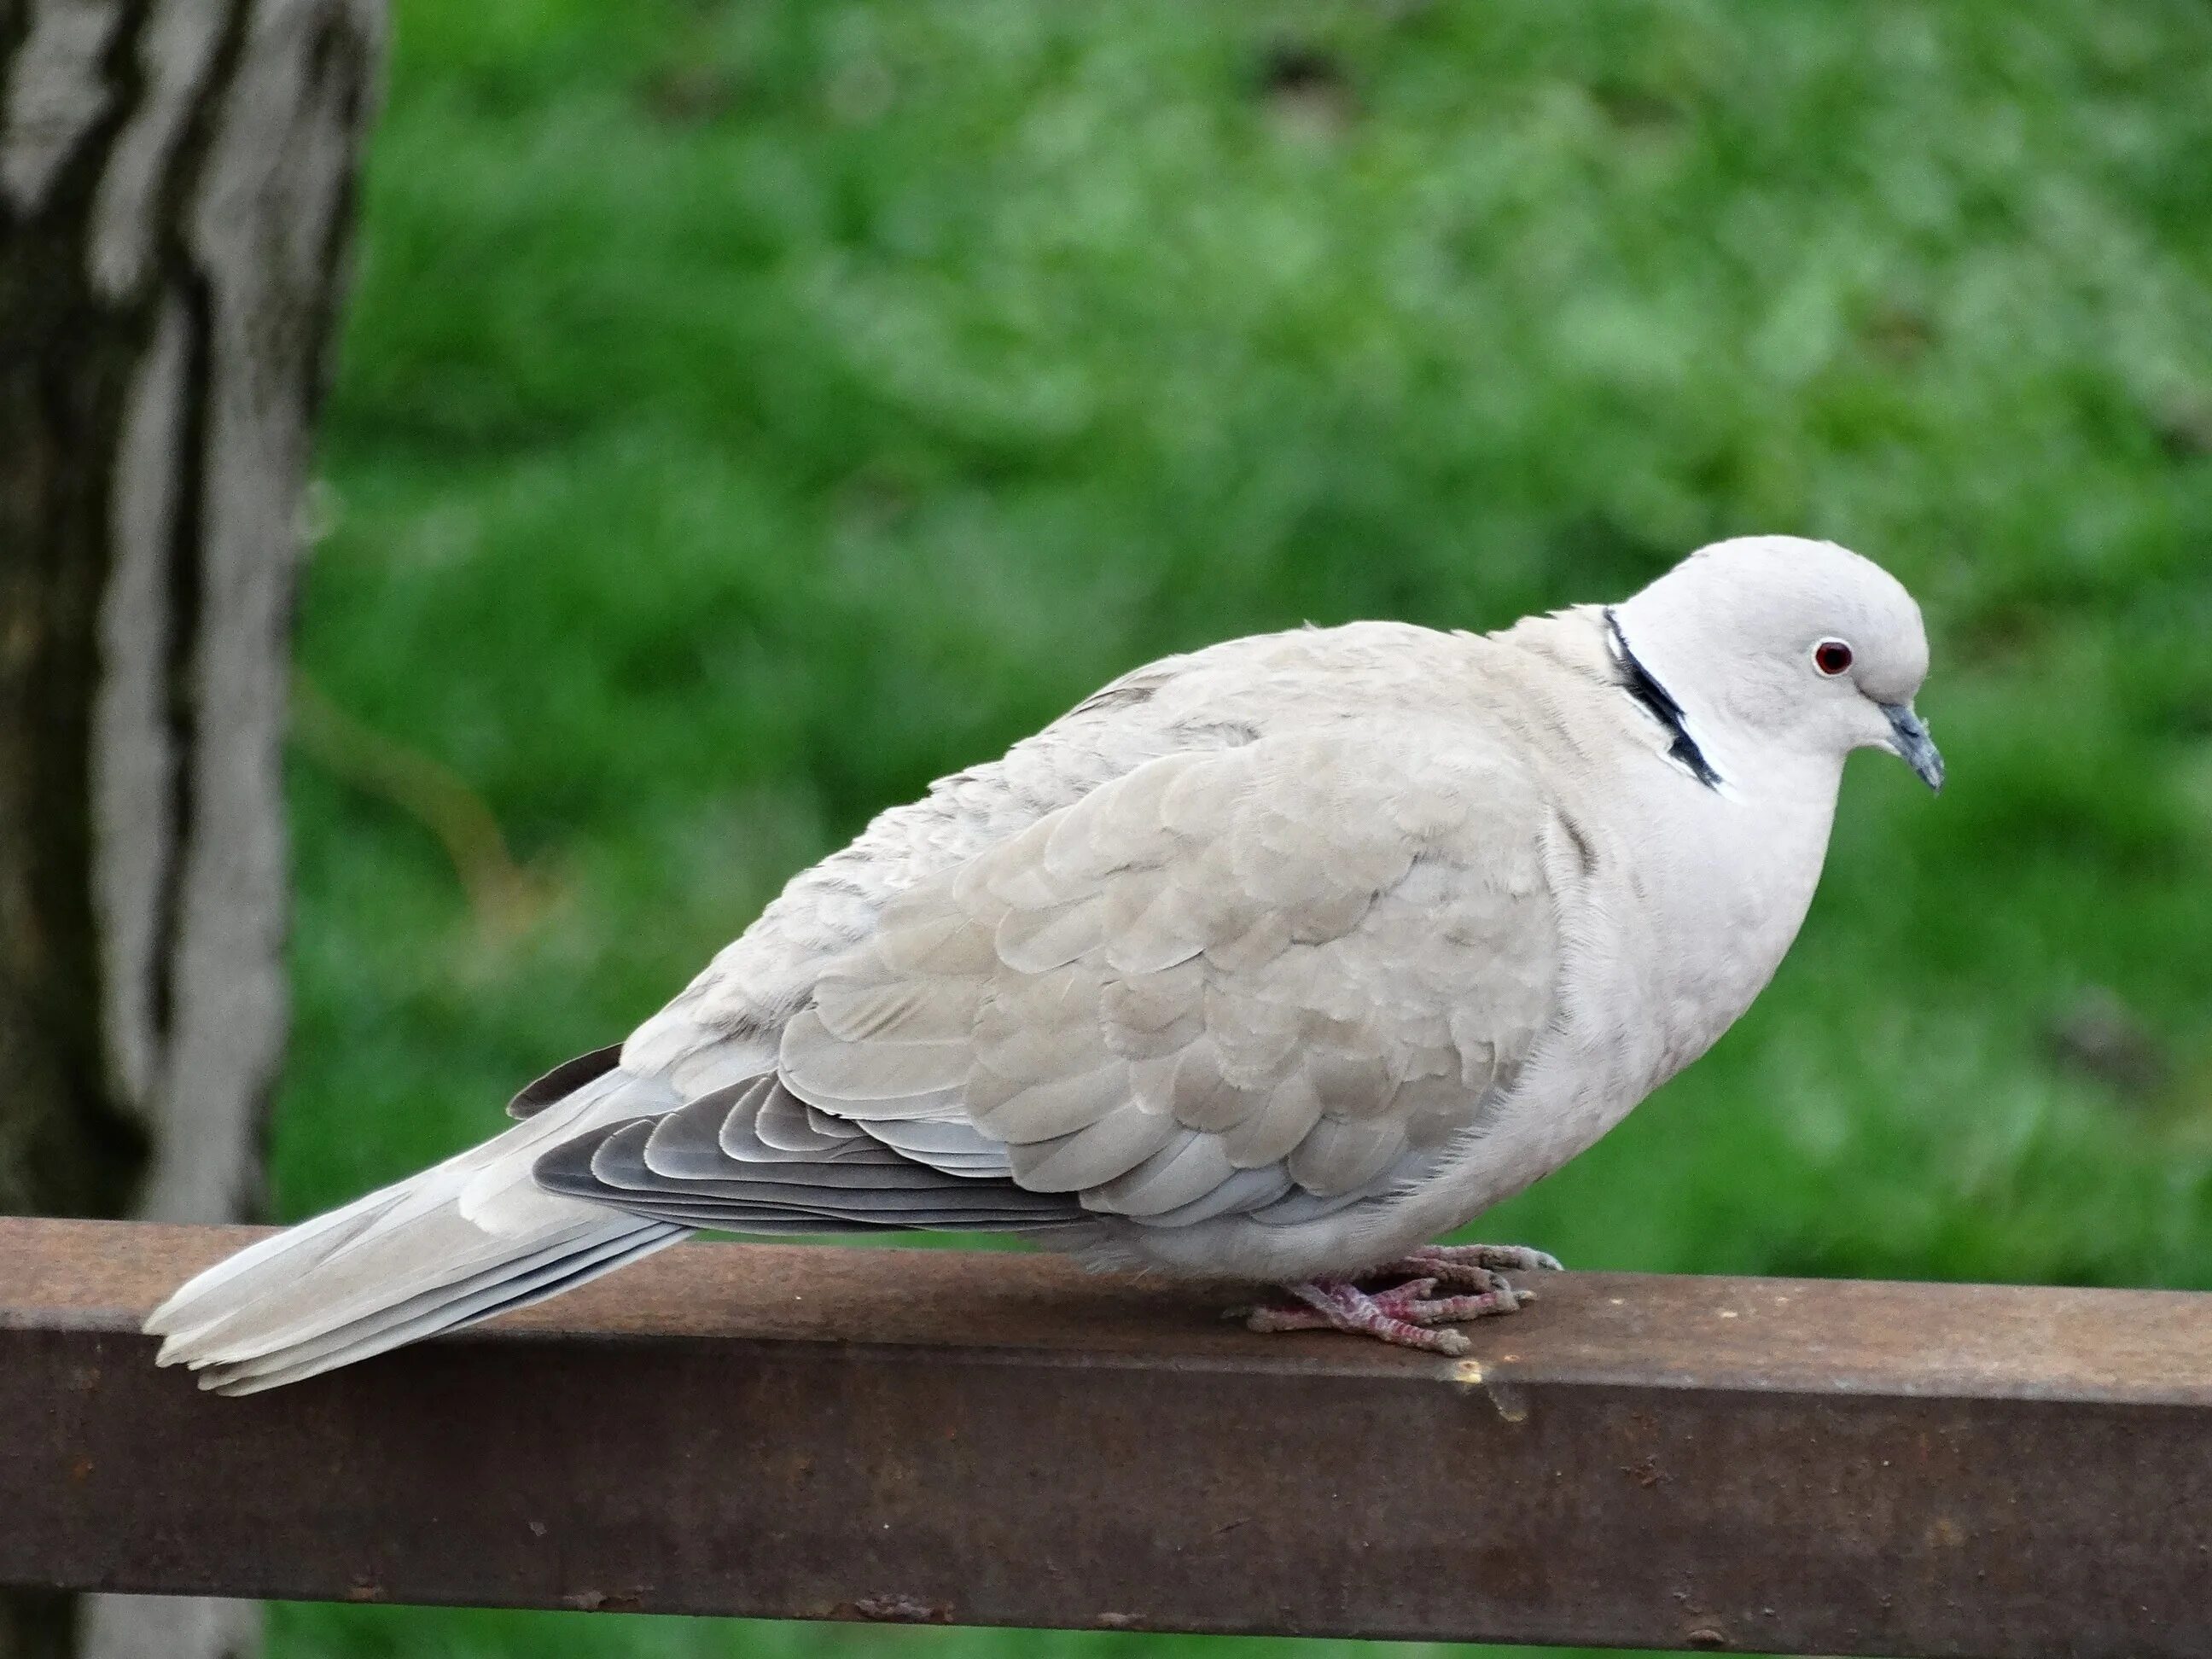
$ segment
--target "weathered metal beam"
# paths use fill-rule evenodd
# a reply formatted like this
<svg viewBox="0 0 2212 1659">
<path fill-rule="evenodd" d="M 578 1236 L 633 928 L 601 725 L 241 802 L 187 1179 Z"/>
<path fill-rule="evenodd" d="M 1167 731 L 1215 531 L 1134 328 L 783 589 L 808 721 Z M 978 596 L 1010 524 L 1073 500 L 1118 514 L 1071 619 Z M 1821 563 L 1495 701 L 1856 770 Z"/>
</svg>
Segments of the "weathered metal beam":
<svg viewBox="0 0 2212 1659">
<path fill-rule="evenodd" d="M 750 1614 L 1938 1656 L 2202 1656 L 2212 1650 L 2212 1296 L 2152 1292 L 1572 1274 L 1545 1279 L 1537 1307 L 1472 1328 L 1477 1358 L 1452 1362 L 1330 1335 L 1255 1337 L 1218 1319 L 1218 1295 L 1095 1277 L 1042 1256 L 707 1244 L 683 1248 L 495 1325 L 263 1396 L 222 1400 L 154 1366 L 137 1319 L 178 1279 L 251 1237 L 248 1230 L 0 1220 L 0 1583 L 93 1589 Z"/>
</svg>

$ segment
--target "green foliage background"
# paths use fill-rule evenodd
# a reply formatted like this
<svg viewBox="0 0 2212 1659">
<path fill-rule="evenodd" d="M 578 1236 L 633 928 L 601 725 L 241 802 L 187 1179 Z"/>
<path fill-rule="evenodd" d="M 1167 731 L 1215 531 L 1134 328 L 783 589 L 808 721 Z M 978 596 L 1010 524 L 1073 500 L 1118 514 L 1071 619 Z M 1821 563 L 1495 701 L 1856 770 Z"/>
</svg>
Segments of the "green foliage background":
<svg viewBox="0 0 2212 1659">
<path fill-rule="evenodd" d="M 297 1032 L 275 1145 L 280 1207 L 302 1215 L 483 1136 L 515 1082 L 645 1016 L 803 865 L 938 775 L 993 753 L 1139 660 L 1236 633 L 1372 615 L 1488 628 L 1533 608 L 1624 594 L 1703 540 L 1759 529 L 1830 536 L 1881 558 L 1923 598 L 1937 655 L 1926 697 L 1954 780 L 1938 802 L 1886 760 L 1854 766 L 1822 896 L 1778 982 L 1722 1046 L 1592 1153 L 1485 1224 L 1585 1266 L 2212 1286 L 2212 14 L 2196 0 L 1888 3 L 1194 3 L 1194 0 L 401 0 L 388 105 L 368 167 L 361 274 L 324 447 L 295 756 Z M 301 1607 L 276 1612 L 275 1654 L 307 1655 L 1188 1654 L 1191 1641 Z"/>
</svg>

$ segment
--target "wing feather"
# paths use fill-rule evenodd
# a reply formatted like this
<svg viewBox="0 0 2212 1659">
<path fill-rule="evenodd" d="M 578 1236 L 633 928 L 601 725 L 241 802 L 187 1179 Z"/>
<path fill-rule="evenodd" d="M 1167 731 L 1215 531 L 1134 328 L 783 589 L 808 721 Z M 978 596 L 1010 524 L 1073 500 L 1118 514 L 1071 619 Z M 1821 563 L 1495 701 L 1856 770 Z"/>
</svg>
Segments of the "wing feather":
<svg viewBox="0 0 2212 1659">
<path fill-rule="evenodd" d="M 1302 1191 L 1332 1205 L 1384 1179 L 1406 1157 L 1476 1126 L 1553 1012 L 1558 908 L 1542 879 L 1546 799 L 1534 781 L 1481 732 L 1414 726 L 1309 732 L 1152 761 L 1027 826 L 959 868 L 909 890 L 885 912 L 884 932 L 828 968 L 815 1003 L 786 1027 L 780 1069 L 793 1094 L 952 1173 L 1006 1170 L 1025 1189 L 1075 1194 L 1091 1209 L 1185 1224 L 1283 1205 Z M 962 1126 L 975 1141 L 930 1146 L 891 1127 L 902 1121 Z"/>
<path fill-rule="evenodd" d="M 571 1150 L 549 1170 L 570 1192 L 581 1182 L 650 1218 L 798 1217 L 809 1224 L 939 1224 L 915 1218 L 1017 1214 L 1034 1198 L 1062 1220 L 1085 1209 L 1175 1228 L 1237 1213 L 1283 1224 L 1365 1201 L 1482 1119 L 1555 1011 L 1559 905 L 1543 880 L 1547 800 L 1536 782 L 1480 730 L 1413 724 L 1307 731 L 1147 761 L 888 902 L 874 929 L 820 970 L 811 998 L 782 1024 L 774 1073 L 710 1091 L 653 1125 L 605 1133 L 580 1169 Z"/>
</svg>

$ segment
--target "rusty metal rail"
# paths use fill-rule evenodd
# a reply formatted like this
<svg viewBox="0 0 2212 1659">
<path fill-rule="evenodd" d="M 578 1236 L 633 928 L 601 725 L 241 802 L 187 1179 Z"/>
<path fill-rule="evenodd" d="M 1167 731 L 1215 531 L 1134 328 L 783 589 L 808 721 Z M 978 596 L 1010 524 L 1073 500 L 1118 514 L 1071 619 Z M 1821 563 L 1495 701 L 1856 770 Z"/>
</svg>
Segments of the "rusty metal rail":
<svg viewBox="0 0 2212 1659">
<path fill-rule="evenodd" d="M 1208 1293 L 1092 1278 L 1042 1256 L 690 1245 L 498 1324 L 265 1396 L 225 1401 L 153 1366 L 135 1322 L 176 1280 L 250 1237 L 247 1230 L 0 1220 L 0 1583 L 125 1590 L 769 1615 L 1934 1656 L 2202 1656 L 2212 1651 L 2212 1295 L 1869 1283 L 1563 1275 L 1527 1313 L 1474 1328 L 1477 1358 L 1453 1362 L 1330 1336 L 1256 1337 L 1221 1323 Z"/>
</svg>

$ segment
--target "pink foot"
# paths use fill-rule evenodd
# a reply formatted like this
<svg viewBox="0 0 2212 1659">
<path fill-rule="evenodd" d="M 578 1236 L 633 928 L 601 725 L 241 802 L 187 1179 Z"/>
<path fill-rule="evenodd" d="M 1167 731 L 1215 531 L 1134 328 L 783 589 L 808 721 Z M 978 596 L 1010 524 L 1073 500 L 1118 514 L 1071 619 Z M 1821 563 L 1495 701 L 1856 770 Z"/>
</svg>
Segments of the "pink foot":
<svg viewBox="0 0 2212 1659">
<path fill-rule="evenodd" d="M 1524 1273 L 1562 1271 L 1562 1264 L 1550 1255 L 1527 1247 L 1468 1244 L 1422 1246 L 1397 1259 L 1357 1275 L 1359 1281 L 1433 1274 L 1441 1284 L 1487 1291 L 1504 1282 L 1498 1276 L 1506 1272 Z M 1534 1292 L 1524 1290 L 1517 1293 L 1521 1301 L 1534 1300 Z"/>
<path fill-rule="evenodd" d="M 1533 1291 L 1517 1290 L 1504 1279 L 1501 1269 L 1524 1272 L 1558 1270 L 1555 1258 L 1520 1246 L 1426 1246 L 1349 1279 L 1325 1279 L 1285 1287 L 1296 1303 L 1238 1310 L 1249 1329 L 1265 1332 L 1328 1328 L 1368 1335 L 1393 1345 L 1456 1356 L 1468 1352 L 1468 1338 L 1456 1331 L 1430 1328 L 1448 1322 L 1512 1312 L 1534 1298 Z M 1440 1284 L 1462 1288 L 1471 1293 L 1437 1297 L 1433 1293 Z M 1375 1280 L 1396 1278 L 1403 1281 L 1382 1289 L 1365 1288 Z"/>
</svg>

